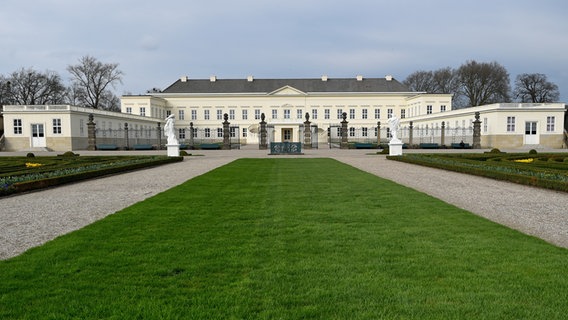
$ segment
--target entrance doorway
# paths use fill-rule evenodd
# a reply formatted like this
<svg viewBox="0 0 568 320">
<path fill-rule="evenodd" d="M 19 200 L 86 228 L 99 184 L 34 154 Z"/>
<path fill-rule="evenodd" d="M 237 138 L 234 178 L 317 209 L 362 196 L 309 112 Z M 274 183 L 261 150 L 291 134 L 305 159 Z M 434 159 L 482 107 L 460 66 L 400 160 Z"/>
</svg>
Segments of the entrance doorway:
<svg viewBox="0 0 568 320">
<path fill-rule="evenodd" d="M 281 132 L 282 136 L 282 142 L 291 142 L 292 140 L 293 133 L 293 129 L 291 128 L 283 128 Z"/>
<path fill-rule="evenodd" d="M 46 143 L 45 134 L 44 124 L 31 124 L 32 134 L 31 147 L 46 147 Z"/>
<path fill-rule="evenodd" d="M 529 121 L 525 122 L 525 144 L 529 145 L 538 144 L 539 144 L 539 136 L 537 133 L 537 122 L 535 121 Z"/>
<path fill-rule="evenodd" d="M 539 144 L 539 138 L 537 130 L 537 122 L 535 121 L 529 121 L 525 122 L 525 144 Z"/>
</svg>

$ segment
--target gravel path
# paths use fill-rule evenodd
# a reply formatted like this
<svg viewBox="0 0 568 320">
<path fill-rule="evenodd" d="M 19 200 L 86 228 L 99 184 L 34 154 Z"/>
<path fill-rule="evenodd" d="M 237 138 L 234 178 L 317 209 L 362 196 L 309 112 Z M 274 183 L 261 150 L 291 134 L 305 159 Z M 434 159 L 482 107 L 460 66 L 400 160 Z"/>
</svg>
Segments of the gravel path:
<svg viewBox="0 0 568 320">
<path fill-rule="evenodd" d="M 106 216 L 239 158 L 248 157 L 267 157 L 267 151 L 251 150 L 202 151 L 203 157 L 189 157 L 182 162 L 88 181 L 4 198 L 0 198 L 0 260 L 15 256 L 32 247 L 40 245 L 61 235 L 83 227 Z M 539 189 L 462 174 L 386 160 L 385 156 L 370 156 L 359 150 L 320 149 L 316 150 L 306 150 L 304 157 L 330 157 L 365 171 L 426 193 L 491 220 L 540 238 L 559 246 L 568 248 L 568 194 Z M 90 153 L 81 151 L 84 156 Z"/>
</svg>

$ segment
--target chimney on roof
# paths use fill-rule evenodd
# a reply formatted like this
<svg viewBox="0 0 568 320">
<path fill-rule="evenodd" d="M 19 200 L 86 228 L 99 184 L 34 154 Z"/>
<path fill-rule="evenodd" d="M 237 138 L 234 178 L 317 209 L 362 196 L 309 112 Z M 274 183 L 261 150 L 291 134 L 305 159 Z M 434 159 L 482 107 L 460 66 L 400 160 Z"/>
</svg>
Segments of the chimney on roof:
<svg viewBox="0 0 568 320">
<path fill-rule="evenodd" d="M 326 75 L 322 75 L 321 80 L 325 82 L 328 81 L 328 76 Z"/>
<path fill-rule="evenodd" d="M 248 76 L 247 77 L 247 81 L 249 82 L 253 82 L 253 77 L 254 76 L 250 75 Z"/>
<path fill-rule="evenodd" d="M 188 76 L 183 76 L 180 78 L 181 82 L 187 82 L 188 80 Z"/>
<path fill-rule="evenodd" d="M 356 78 L 357 81 L 363 81 L 363 76 L 361 75 L 357 75 Z"/>
<path fill-rule="evenodd" d="M 386 75 L 385 78 L 387 81 L 392 81 L 393 77 L 392 75 Z"/>
<path fill-rule="evenodd" d="M 215 75 L 211 76 L 210 77 L 210 82 L 216 82 L 217 79 Z"/>
</svg>

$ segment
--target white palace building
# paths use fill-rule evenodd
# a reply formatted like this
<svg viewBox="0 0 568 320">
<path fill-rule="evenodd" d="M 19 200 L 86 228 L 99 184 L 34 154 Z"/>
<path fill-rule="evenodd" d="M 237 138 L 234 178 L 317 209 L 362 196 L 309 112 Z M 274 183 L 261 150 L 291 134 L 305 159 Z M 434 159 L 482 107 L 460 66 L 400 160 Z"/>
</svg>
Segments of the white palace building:
<svg viewBox="0 0 568 320">
<path fill-rule="evenodd" d="M 303 142 L 304 122 L 308 119 L 312 124 L 314 147 L 331 147 L 339 136 L 339 129 L 344 115 L 349 127 L 348 140 L 355 142 L 387 143 L 389 138 L 388 119 L 393 116 L 399 117 L 402 130 L 399 138 L 408 144 L 411 125 L 414 144 L 439 142 L 444 127 L 445 144 L 464 142 L 471 143 L 476 111 L 481 122 L 481 148 L 510 148 L 533 147 L 566 148 L 566 107 L 563 103 L 528 104 L 524 103 L 502 103 L 452 110 L 452 95 L 413 92 L 391 76 L 380 78 L 366 78 L 359 76 L 348 78 L 274 79 L 256 79 L 251 76 L 241 79 L 219 79 L 213 76 L 208 79 L 180 78 L 164 90 L 155 90 L 144 95 L 129 95 L 121 97 L 121 113 L 116 113 L 71 106 L 3 106 L 4 135 L 0 143 L 4 151 L 31 150 L 39 147 L 57 151 L 82 150 L 87 148 L 87 125 L 89 114 L 93 115 L 97 130 L 97 142 L 113 143 L 126 125 L 130 131 L 126 147 L 144 144 L 164 144 L 166 139 L 152 136 L 162 128 L 166 117 L 173 113 L 180 143 L 187 144 L 190 140 L 190 126 L 193 130 L 193 140 L 196 144 L 222 141 L 225 114 L 231 127 L 231 138 L 237 145 L 258 145 L 260 141 L 259 126 L 263 114 L 268 127 L 269 142 Z"/>
</svg>

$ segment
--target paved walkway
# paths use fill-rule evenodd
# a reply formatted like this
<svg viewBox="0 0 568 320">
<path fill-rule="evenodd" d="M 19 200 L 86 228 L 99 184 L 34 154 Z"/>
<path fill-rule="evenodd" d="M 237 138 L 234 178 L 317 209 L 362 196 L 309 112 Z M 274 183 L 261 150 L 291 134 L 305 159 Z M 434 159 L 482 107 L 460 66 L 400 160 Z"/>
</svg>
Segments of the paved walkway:
<svg viewBox="0 0 568 320">
<path fill-rule="evenodd" d="M 40 245 L 61 235 L 83 227 L 108 215 L 239 158 L 254 158 L 267 157 L 267 152 L 250 148 L 241 150 L 219 151 L 195 151 L 202 156 L 186 157 L 183 162 L 72 184 L 35 192 L 0 198 L 0 259 L 6 259 L 17 255 L 32 247 Z M 568 194 L 529 187 L 462 174 L 386 160 L 385 156 L 368 155 L 369 151 L 357 150 L 320 149 L 316 150 L 305 150 L 303 157 L 329 157 L 376 175 L 396 182 L 426 193 L 474 213 L 528 234 L 536 236 L 556 245 L 568 248 Z M 80 155 L 101 154 L 96 152 L 81 151 Z M 146 151 L 138 154 L 155 154 L 161 151 Z M 1 155 L 15 155 L 3 152 Z M 133 154 L 127 150 L 125 154 Z"/>
</svg>

